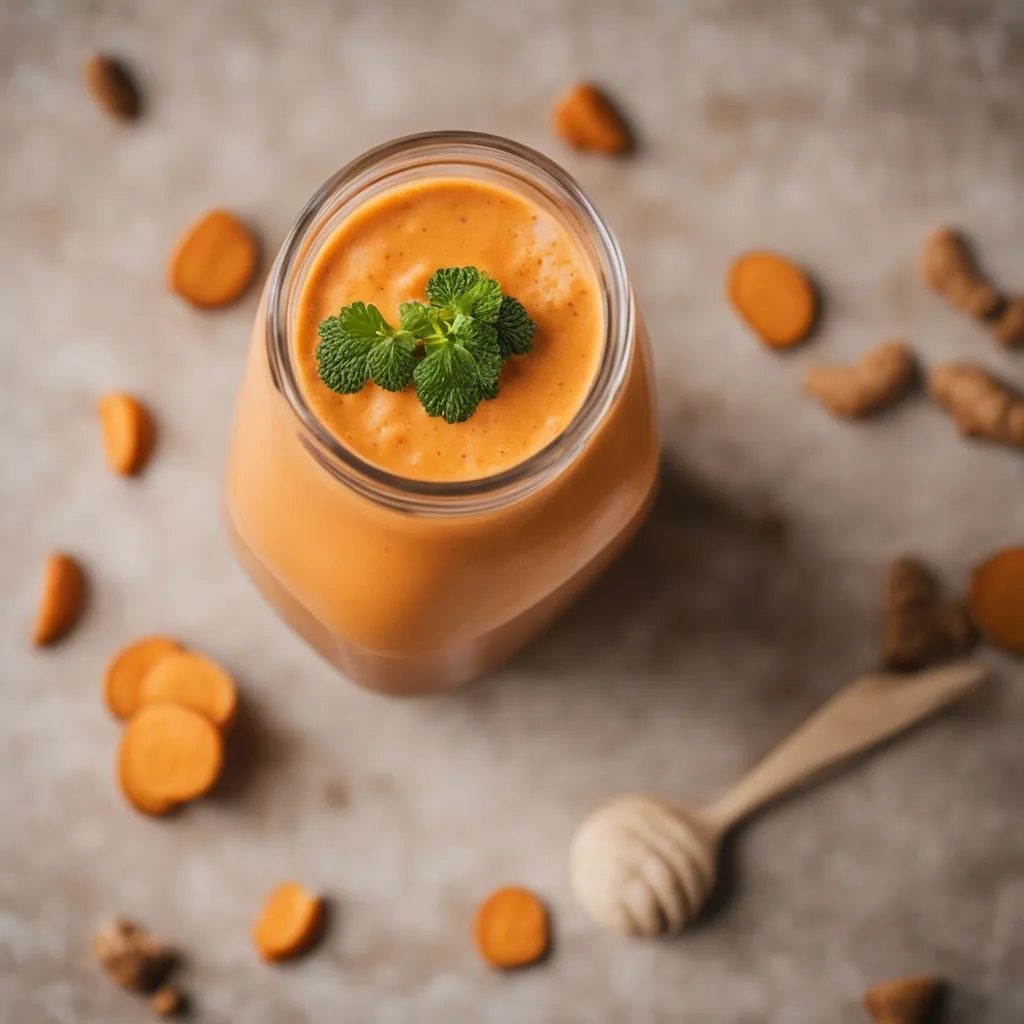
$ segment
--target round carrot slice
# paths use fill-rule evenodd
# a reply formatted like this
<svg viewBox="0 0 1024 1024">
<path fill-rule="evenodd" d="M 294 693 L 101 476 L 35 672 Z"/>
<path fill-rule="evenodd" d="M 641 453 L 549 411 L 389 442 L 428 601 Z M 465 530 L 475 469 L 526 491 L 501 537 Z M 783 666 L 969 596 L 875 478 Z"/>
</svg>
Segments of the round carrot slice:
<svg viewBox="0 0 1024 1024">
<path fill-rule="evenodd" d="M 784 349 L 797 344 L 809 334 L 815 323 L 817 312 L 817 303 L 814 288 L 807 274 L 790 259 L 768 252 L 748 252 L 737 258 L 730 269 L 727 286 L 729 300 L 742 319 L 772 348 Z"/>
<path fill-rule="evenodd" d="M 56 553 L 49 555 L 45 564 L 42 594 L 37 609 L 32 634 L 32 643 L 37 646 L 44 646 L 54 643 L 70 631 L 80 618 L 85 602 L 87 585 L 85 575 L 79 564 L 67 554 Z"/>
<path fill-rule="evenodd" d="M 175 639 L 164 636 L 151 636 L 134 641 L 116 653 L 108 664 L 104 678 L 104 698 L 109 709 L 118 719 L 127 720 L 142 706 L 141 695 L 141 685 L 145 676 L 154 665 L 168 655 L 181 650 L 181 646 Z"/>
<path fill-rule="evenodd" d="M 105 457 L 111 471 L 118 475 L 127 476 L 135 475 L 143 469 L 151 454 L 155 438 L 155 427 L 148 409 L 135 397 L 126 393 L 113 393 L 103 397 L 98 405 Z"/>
<path fill-rule="evenodd" d="M 176 651 L 156 661 L 140 682 L 140 706 L 164 702 L 175 703 L 200 713 L 220 729 L 225 729 L 230 726 L 237 708 L 237 691 L 231 676 L 213 660 L 195 652 Z"/>
<path fill-rule="evenodd" d="M 976 569 L 972 575 L 969 594 L 969 609 L 973 620 L 980 633 L 993 644 L 1015 653 L 1024 654 L 1024 547 L 1013 547 L 998 552 Z"/>
<path fill-rule="evenodd" d="M 318 936 L 323 919 L 323 901 L 305 890 L 299 883 L 285 882 L 277 887 L 268 897 L 252 930 L 252 941 L 263 960 L 274 961 L 284 959 L 306 951 Z"/>
<path fill-rule="evenodd" d="M 220 733 L 208 719 L 194 711 L 176 704 L 164 703 L 143 707 L 127 722 L 120 745 L 120 776 L 126 796 L 137 806 L 158 807 L 164 804 L 182 803 L 204 795 L 216 782 L 223 764 L 223 741 Z"/>
<path fill-rule="evenodd" d="M 189 227 L 178 243 L 169 263 L 168 276 L 170 289 L 196 307 L 206 309 L 222 307 L 231 303 L 242 295 L 252 280 L 258 264 L 258 244 L 250 230 L 233 214 L 225 210 L 215 210 L 206 214 Z"/>
<path fill-rule="evenodd" d="M 506 887 L 495 892 L 481 904 L 476 914 L 474 930 L 476 944 L 481 955 L 488 964 L 499 969 L 508 969 L 526 966 L 540 960 L 548 951 L 550 936 L 548 913 L 543 903 L 531 891 L 518 887 Z"/>
<path fill-rule="evenodd" d="M 176 802 L 156 797 L 151 793 L 139 788 L 136 778 L 130 770 L 126 773 L 124 751 L 123 746 L 118 756 L 117 769 L 117 782 L 122 793 L 133 808 L 141 813 L 151 816 L 162 816 L 168 814 L 178 806 Z"/>
</svg>

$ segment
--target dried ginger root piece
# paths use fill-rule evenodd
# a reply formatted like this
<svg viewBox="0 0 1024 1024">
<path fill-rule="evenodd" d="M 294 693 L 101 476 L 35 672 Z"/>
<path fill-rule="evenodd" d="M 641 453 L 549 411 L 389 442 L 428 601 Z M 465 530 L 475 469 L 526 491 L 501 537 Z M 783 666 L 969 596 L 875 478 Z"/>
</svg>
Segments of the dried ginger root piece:
<svg viewBox="0 0 1024 1024">
<path fill-rule="evenodd" d="M 118 475 L 129 476 L 138 474 L 145 466 L 151 454 L 155 439 L 155 425 L 147 407 L 135 397 L 126 393 L 113 393 L 105 396 L 100 400 L 98 408 L 106 460 L 111 471 Z"/>
<path fill-rule="evenodd" d="M 139 694 L 140 706 L 166 702 L 175 703 L 201 714 L 222 730 L 229 728 L 237 711 L 237 689 L 231 676 L 219 665 L 211 659 L 198 653 L 179 650 L 157 660 L 141 680 Z"/>
<path fill-rule="evenodd" d="M 885 582 L 883 622 L 882 659 L 885 668 L 900 671 L 919 669 L 969 649 L 974 638 L 966 610 L 962 602 L 948 602 L 943 600 L 937 581 L 924 564 L 910 557 L 902 557 L 890 563 Z"/>
<path fill-rule="evenodd" d="M 997 552 L 974 570 L 970 584 L 968 602 L 971 619 L 984 637 L 995 645 L 1018 654 L 1024 654 L 1024 547 L 1013 547 Z"/>
<path fill-rule="evenodd" d="M 1024 299 L 1008 299 L 994 320 L 992 326 L 993 333 L 997 341 L 1004 346 L 1011 347 L 1024 342 Z"/>
<path fill-rule="evenodd" d="M 763 342 L 773 349 L 786 349 L 804 340 L 813 328 L 817 319 L 817 299 L 811 279 L 797 264 L 785 257 L 769 252 L 748 252 L 737 257 L 730 269 L 727 282 L 727 295 L 734 309 Z"/>
<path fill-rule="evenodd" d="M 499 969 L 512 969 L 526 966 L 541 960 L 547 953 L 550 942 L 550 927 L 547 910 L 542 902 L 530 891 L 519 887 L 505 887 L 494 892 L 478 908 L 474 925 L 474 934 L 476 945 L 483 959 L 490 965 Z"/>
<path fill-rule="evenodd" d="M 980 272 L 963 237 L 947 225 L 932 231 L 923 244 L 920 259 L 921 277 L 927 286 L 942 296 L 957 309 L 983 319 L 995 313 L 1001 302 L 997 291 Z"/>
<path fill-rule="evenodd" d="M 278 961 L 298 955 L 308 950 L 319 936 L 323 921 L 324 912 L 323 899 L 311 894 L 296 882 L 285 882 L 277 887 L 267 899 L 252 929 L 252 940 L 261 958 L 267 961 Z"/>
<path fill-rule="evenodd" d="M 220 732 L 208 719 L 196 712 L 176 704 L 162 703 L 143 707 L 128 722 L 123 733 L 119 754 L 119 779 L 126 797 L 140 810 L 178 804 L 200 797 L 210 790 L 219 776 L 223 765 L 223 740 Z M 162 813 L 155 809 L 146 813 Z"/>
<path fill-rule="evenodd" d="M 929 379 L 929 392 L 953 419 L 963 436 L 980 438 L 1009 447 L 1024 448 L 1024 398 L 1012 391 L 980 367 L 969 364 L 950 363 L 934 367 Z"/>
<path fill-rule="evenodd" d="M 899 341 L 890 341 L 882 344 L 871 350 L 851 367 L 812 365 L 806 371 L 804 381 L 805 390 L 816 398 L 835 416 L 850 419 L 859 419 L 894 403 L 906 393 L 914 379 L 916 369 L 914 359 L 907 344 Z"/>
<path fill-rule="evenodd" d="M 168 282 L 171 290 L 197 308 L 210 309 L 226 306 L 238 299 L 247 289 L 256 271 L 259 259 L 259 244 L 249 228 L 233 214 L 225 210 L 212 210 L 192 224 L 180 239 L 170 259 L 168 270 Z"/>
<path fill-rule="evenodd" d="M 92 938 L 92 953 L 106 972 L 118 986 L 127 990 L 143 992 L 149 991 L 160 983 L 170 967 L 169 951 L 146 930 L 122 918 L 116 918 L 97 931 Z"/>
<path fill-rule="evenodd" d="M 632 149 L 633 141 L 628 126 L 608 98 L 594 84 L 583 82 L 573 86 L 558 98 L 553 109 L 552 118 L 554 131 L 574 148 L 612 154 L 622 154 Z"/>
<path fill-rule="evenodd" d="M 141 686 L 144 678 L 152 667 L 168 655 L 181 650 L 181 646 L 177 640 L 164 636 L 150 636 L 134 641 L 116 653 L 108 664 L 105 674 L 103 688 L 106 705 L 118 719 L 127 720 L 141 707 Z"/>
<path fill-rule="evenodd" d="M 37 609 L 32 634 L 32 641 L 35 646 L 45 646 L 55 643 L 67 634 L 78 621 L 84 608 L 87 589 L 86 577 L 79 564 L 71 557 L 62 553 L 53 553 L 46 559 L 42 594 Z"/>
<path fill-rule="evenodd" d="M 865 993 L 864 1004 L 867 1011 L 878 1024 L 927 1024 L 938 1002 L 942 989 L 941 983 L 934 976 L 920 975 L 891 980 L 873 986 Z"/>
<path fill-rule="evenodd" d="M 139 115 L 141 105 L 139 93 L 133 78 L 123 63 L 105 55 L 93 54 L 86 59 L 83 65 L 83 76 L 86 87 L 98 106 L 108 115 L 123 120 L 133 120 Z"/>
</svg>

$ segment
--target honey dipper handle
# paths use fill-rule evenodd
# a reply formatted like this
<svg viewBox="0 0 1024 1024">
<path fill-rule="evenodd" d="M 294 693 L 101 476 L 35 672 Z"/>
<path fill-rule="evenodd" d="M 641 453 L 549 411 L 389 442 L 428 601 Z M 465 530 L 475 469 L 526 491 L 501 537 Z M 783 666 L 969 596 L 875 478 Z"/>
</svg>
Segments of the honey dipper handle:
<svg viewBox="0 0 1024 1024">
<path fill-rule="evenodd" d="M 707 817 L 723 832 L 760 807 L 813 778 L 818 773 L 897 734 L 978 687 L 986 672 L 981 664 L 968 661 L 911 675 L 879 674 L 865 676 L 844 688 L 751 770 L 732 790 L 706 811 Z"/>
</svg>

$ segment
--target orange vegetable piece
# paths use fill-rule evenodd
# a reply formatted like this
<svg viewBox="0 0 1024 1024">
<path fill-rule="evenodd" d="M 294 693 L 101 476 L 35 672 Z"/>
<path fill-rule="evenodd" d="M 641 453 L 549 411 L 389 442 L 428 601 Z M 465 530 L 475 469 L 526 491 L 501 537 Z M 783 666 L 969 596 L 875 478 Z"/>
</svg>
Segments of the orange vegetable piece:
<svg viewBox="0 0 1024 1024">
<path fill-rule="evenodd" d="M 475 942 L 481 955 L 488 964 L 499 969 L 508 969 L 526 966 L 540 960 L 549 951 L 550 929 L 547 910 L 542 902 L 531 892 L 519 887 L 506 887 L 496 891 L 481 904 L 476 915 L 474 927 Z"/>
<path fill-rule="evenodd" d="M 151 454 L 155 437 L 155 427 L 148 409 L 135 397 L 126 393 L 113 393 L 105 396 L 100 400 L 98 408 L 106 460 L 111 471 L 122 476 L 135 475 L 143 469 Z"/>
<path fill-rule="evenodd" d="M 168 269 L 168 281 L 170 289 L 195 307 L 209 309 L 225 306 L 239 298 L 250 284 L 257 268 L 260 248 L 251 231 L 236 216 L 225 210 L 213 210 L 191 225 L 180 239 L 171 257 Z"/>
<path fill-rule="evenodd" d="M 118 719 L 127 720 L 141 707 L 141 685 L 144 677 L 156 663 L 171 653 L 181 650 L 181 645 L 172 638 L 164 636 L 151 636 L 137 640 L 118 651 L 108 664 L 104 678 L 104 698 L 109 709 Z"/>
<path fill-rule="evenodd" d="M 165 702 L 178 704 L 201 714 L 221 730 L 231 725 L 237 706 L 237 691 L 232 677 L 213 660 L 198 653 L 178 650 L 158 659 L 142 679 L 139 693 L 141 706 Z"/>
<path fill-rule="evenodd" d="M 1015 653 L 1024 654 L 1024 546 L 1005 549 L 996 553 L 974 571 L 971 578 L 968 603 L 971 616 L 980 633 L 993 644 Z"/>
<path fill-rule="evenodd" d="M 32 633 L 32 641 L 35 646 L 46 646 L 59 640 L 77 623 L 84 607 L 87 587 L 85 576 L 79 564 L 67 554 L 55 553 L 48 556 L 45 565 L 42 595 L 37 610 Z"/>
<path fill-rule="evenodd" d="M 141 813 L 151 816 L 163 816 L 171 812 L 178 806 L 179 802 L 159 797 L 150 792 L 144 787 L 140 788 L 137 775 L 131 771 L 125 772 L 125 759 L 122 752 L 118 755 L 117 768 L 117 783 L 122 793 L 133 808 Z"/>
<path fill-rule="evenodd" d="M 632 148 L 632 138 L 628 127 L 609 99 L 595 85 L 583 82 L 573 86 L 559 97 L 553 109 L 552 119 L 555 132 L 575 148 L 613 154 L 625 153 Z"/>
<path fill-rule="evenodd" d="M 727 285 L 728 298 L 737 313 L 768 346 L 777 349 L 789 348 L 804 340 L 814 326 L 817 316 L 817 301 L 814 288 L 807 274 L 790 259 L 768 252 L 748 252 L 738 257 L 730 268 Z"/>
<path fill-rule="evenodd" d="M 298 883 L 289 881 L 278 886 L 267 899 L 252 929 L 252 940 L 261 958 L 267 961 L 277 961 L 297 955 L 309 949 L 319 936 L 323 920 L 323 900 L 311 894 Z"/>
<path fill-rule="evenodd" d="M 150 813 L 160 813 L 159 808 L 192 800 L 207 793 L 217 780 L 223 765 L 223 741 L 220 733 L 210 721 L 195 711 L 176 704 L 162 703 L 143 707 L 127 722 L 120 745 L 119 776 L 125 795 L 133 805 Z"/>
</svg>

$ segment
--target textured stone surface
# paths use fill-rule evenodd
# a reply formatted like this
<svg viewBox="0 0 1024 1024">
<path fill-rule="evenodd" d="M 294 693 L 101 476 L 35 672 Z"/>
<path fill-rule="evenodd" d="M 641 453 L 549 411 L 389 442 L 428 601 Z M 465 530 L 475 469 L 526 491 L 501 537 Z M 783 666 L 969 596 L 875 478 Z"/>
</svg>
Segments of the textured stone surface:
<svg viewBox="0 0 1024 1024">
<path fill-rule="evenodd" d="M 908 738 L 869 763 L 751 823 L 735 846 L 735 887 L 714 920 L 674 944 L 629 943 L 592 928 L 568 893 L 564 850 L 575 824 L 593 804 L 620 790 L 647 790 L 698 801 L 717 794 L 828 694 L 877 657 L 879 586 L 886 559 L 908 549 L 934 562 L 953 587 L 988 549 L 1023 539 L 1024 466 L 1020 456 L 964 444 L 927 400 L 912 399 L 881 421 L 851 428 L 800 396 L 801 369 L 810 359 L 847 360 L 885 336 L 907 336 L 926 361 L 970 357 L 1024 385 L 1024 356 L 999 351 L 983 331 L 927 295 L 914 276 L 917 241 L 943 218 L 970 227 L 1000 282 L 1024 288 L 1024 11 L 1019 2 L 565 2 L 481 3 L 73 2 L 0 2 L 0 481 L 0 644 L 0 1019 L 11 1024 L 130 1023 L 146 1011 L 103 979 L 87 952 L 90 929 L 109 911 L 133 916 L 191 955 L 183 977 L 203 1022 L 535 1022 L 855 1024 L 865 983 L 900 972 L 934 970 L 954 980 L 953 1024 L 1010 1024 L 1024 1019 L 1024 674 L 1020 663 L 985 652 L 1000 680 L 993 696 Z M 562 160 L 595 196 L 619 231 L 656 349 L 668 479 L 651 524 L 610 576 L 543 640 L 490 681 L 444 699 L 398 704 L 359 693 L 337 677 L 277 622 L 231 560 L 219 519 L 219 474 L 255 293 L 234 310 L 200 316 L 163 291 L 164 258 L 182 225 L 211 205 L 230 204 L 260 228 L 271 255 L 306 197 L 341 164 L 373 144 L 413 131 L 454 126 L 509 134 Z M 164 823 L 139 819 L 121 803 L 111 782 L 117 730 L 100 705 L 96 681 L 108 656 L 122 641 L 148 630 L 169 631 L 223 659 L 243 682 L 245 715 L 228 792 Z M 786 358 L 762 352 L 723 304 L 722 271 L 735 250 L 760 244 L 791 251 L 815 270 L 830 301 L 818 340 Z M 476 899 L 507 880 L 533 885 L 553 907 L 558 947 L 546 967 L 511 978 L 491 975 L 471 952 L 467 928 Z M 583 74 L 604 81 L 634 117 L 644 150 L 628 163 L 568 154 L 546 129 L 549 98 Z M 263 893 L 288 875 L 329 893 L 337 913 L 319 954 L 286 970 L 257 964 L 247 933 Z M 25 646 L 42 557 L 54 546 L 81 555 L 95 580 L 90 613 L 69 642 L 45 654 Z M 161 418 L 161 446 L 147 476 L 128 483 L 103 471 L 92 404 L 106 388 L 137 389 Z M 148 109 L 136 127 L 105 121 L 81 88 L 80 60 L 96 47 L 124 56 L 138 69 Z"/>
</svg>

